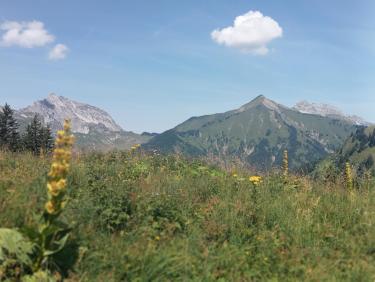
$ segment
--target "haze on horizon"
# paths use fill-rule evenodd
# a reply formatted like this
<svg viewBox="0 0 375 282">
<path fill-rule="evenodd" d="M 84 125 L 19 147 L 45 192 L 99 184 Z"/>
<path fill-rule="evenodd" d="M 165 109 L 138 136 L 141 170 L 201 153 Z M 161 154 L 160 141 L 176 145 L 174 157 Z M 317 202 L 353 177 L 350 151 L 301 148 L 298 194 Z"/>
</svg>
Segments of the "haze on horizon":
<svg viewBox="0 0 375 282">
<path fill-rule="evenodd" d="M 5 0 L 0 2 L 0 81 L 2 86 L 0 104 L 7 102 L 17 108 L 25 107 L 33 102 L 44 98 L 51 92 L 105 109 L 125 130 L 159 132 L 169 129 L 190 117 L 226 111 L 237 108 L 261 94 L 279 103 L 291 106 L 302 100 L 332 104 L 348 114 L 356 114 L 370 121 L 375 122 L 374 102 L 375 76 L 375 2 L 370 0 L 356 1 L 282 1 L 250 1 L 240 0 L 230 1 L 218 0 L 178 2 L 172 0 L 146 1 L 78 1 L 53 2 L 44 0 L 29 1 Z"/>
</svg>

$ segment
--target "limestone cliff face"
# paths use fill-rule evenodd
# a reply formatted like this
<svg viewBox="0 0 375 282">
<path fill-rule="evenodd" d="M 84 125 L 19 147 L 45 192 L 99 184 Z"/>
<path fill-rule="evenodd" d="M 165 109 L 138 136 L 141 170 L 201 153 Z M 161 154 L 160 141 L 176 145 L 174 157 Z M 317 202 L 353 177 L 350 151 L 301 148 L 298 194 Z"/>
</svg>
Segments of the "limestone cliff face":
<svg viewBox="0 0 375 282">
<path fill-rule="evenodd" d="M 87 151 L 97 150 L 104 151 L 115 149 L 128 149 L 135 144 L 141 144 L 146 142 L 152 138 L 152 136 L 138 134 L 123 130 L 113 119 L 108 113 L 101 109 L 90 105 L 74 101 L 64 97 L 54 94 L 50 94 L 47 98 L 35 102 L 30 106 L 15 112 L 15 118 L 19 121 L 21 132 L 31 120 L 35 114 L 39 115 L 44 124 L 49 125 L 54 133 L 58 130 L 62 129 L 63 125 L 64 119 L 69 118 L 72 122 L 72 130 L 77 139 L 76 144 L 77 148 Z"/>
<path fill-rule="evenodd" d="M 53 131 L 59 130 L 62 126 L 64 119 L 69 118 L 72 122 L 72 132 L 77 133 L 88 134 L 91 130 L 102 131 L 119 132 L 123 130 L 112 118 L 108 113 L 96 107 L 86 104 L 74 101 L 64 97 L 53 94 L 50 94 L 47 98 L 40 101 L 36 101 L 32 105 L 20 110 L 19 114 L 25 118 L 32 116 L 36 113 L 41 117 L 46 124 L 50 124 Z"/>
</svg>

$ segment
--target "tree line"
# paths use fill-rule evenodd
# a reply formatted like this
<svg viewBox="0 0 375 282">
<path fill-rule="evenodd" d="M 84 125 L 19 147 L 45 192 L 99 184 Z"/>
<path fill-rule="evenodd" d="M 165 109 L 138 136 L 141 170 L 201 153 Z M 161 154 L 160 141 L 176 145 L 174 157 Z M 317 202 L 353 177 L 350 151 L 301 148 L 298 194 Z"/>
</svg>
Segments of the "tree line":
<svg viewBox="0 0 375 282">
<path fill-rule="evenodd" d="M 14 115 L 14 110 L 6 103 L 5 105 L 0 111 L 0 149 L 6 149 L 14 152 L 21 151 L 29 151 L 36 155 L 38 155 L 51 152 L 54 144 L 54 140 L 49 125 L 44 126 L 40 117 L 36 114 L 27 126 L 25 131 L 21 133 L 19 129 L 19 125 Z"/>
</svg>

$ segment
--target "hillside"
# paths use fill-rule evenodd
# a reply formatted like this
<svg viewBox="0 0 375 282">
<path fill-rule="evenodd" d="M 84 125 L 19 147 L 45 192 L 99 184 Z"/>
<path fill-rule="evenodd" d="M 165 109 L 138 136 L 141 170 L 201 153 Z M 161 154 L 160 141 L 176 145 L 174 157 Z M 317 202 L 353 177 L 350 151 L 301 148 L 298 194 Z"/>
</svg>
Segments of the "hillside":
<svg viewBox="0 0 375 282">
<path fill-rule="evenodd" d="M 374 163 L 375 155 L 375 126 L 371 126 L 366 128 L 362 127 L 358 128 L 355 133 L 352 134 L 344 144 L 340 151 L 338 153 L 338 161 L 342 163 L 348 161 L 357 167 L 360 171 L 371 170 L 375 173 L 375 161 Z"/>
<path fill-rule="evenodd" d="M 137 144 L 141 144 L 145 143 L 151 139 L 152 137 L 145 135 L 140 135 L 133 132 L 126 131 L 121 131 L 117 132 L 107 131 L 91 131 L 86 134 L 79 133 L 75 134 L 77 141 L 77 147 L 82 151 L 99 151 L 104 152 L 114 150 L 123 150 L 130 149 L 133 145 Z"/>
<path fill-rule="evenodd" d="M 281 165 L 283 151 L 287 148 L 289 152 L 291 169 L 296 169 L 308 166 L 338 149 L 356 128 L 353 123 L 345 120 L 304 113 L 289 108 L 272 101 L 263 96 L 260 96 L 238 109 L 222 113 L 192 118 L 177 126 L 155 137 L 143 147 L 147 149 L 157 149 L 163 152 L 179 152 L 189 156 L 211 156 L 226 160 L 239 159 L 243 162 L 258 169 L 267 169 Z"/>
</svg>

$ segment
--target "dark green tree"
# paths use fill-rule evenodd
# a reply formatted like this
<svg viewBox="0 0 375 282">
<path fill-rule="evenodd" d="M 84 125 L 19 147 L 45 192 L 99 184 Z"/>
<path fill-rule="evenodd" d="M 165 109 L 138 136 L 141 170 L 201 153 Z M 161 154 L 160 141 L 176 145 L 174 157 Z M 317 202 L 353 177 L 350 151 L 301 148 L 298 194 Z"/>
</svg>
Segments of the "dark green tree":
<svg viewBox="0 0 375 282">
<path fill-rule="evenodd" d="M 20 136 L 18 130 L 19 126 L 15 118 L 14 117 L 14 112 L 8 104 L 5 104 L 4 108 L 0 112 L 0 145 L 1 147 L 5 147 L 12 151 L 16 151 L 21 148 L 20 147 Z"/>
<path fill-rule="evenodd" d="M 370 147 L 374 147 L 375 145 L 375 128 L 372 133 L 370 135 L 369 140 L 370 138 L 369 145 Z"/>
<path fill-rule="evenodd" d="M 46 153 L 50 153 L 52 150 L 54 146 L 54 139 L 52 135 L 51 129 L 49 125 L 46 126 L 41 128 L 40 134 L 41 140 L 41 149 Z"/>
<path fill-rule="evenodd" d="M 40 117 L 36 114 L 30 124 L 27 126 L 25 134 L 23 138 L 23 143 L 25 149 L 32 152 L 33 154 L 38 155 L 42 152 L 47 153 L 51 152 L 53 145 L 53 137 L 49 126 L 43 126 Z"/>
<path fill-rule="evenodd" d="M 36 155 L 40 154 L 41 146 L 42 142 L 41 137 L 42 124 L 40 119 L 38 115 L 35 115 L 32 120 L 30 124 L 28 124 L 26 130 L 25 134 L 23 138 L 24 148 L 29 151 Z"/>
<path fill-rule="evenodd" d="M 0 147 L 5 147 L 3 146 L 7 145 L 6 136 L 8 135 L 7 130 L 6 124 L 5 120 L 4 109 L 1 109 L 0 114 Z"/>
</svg>

